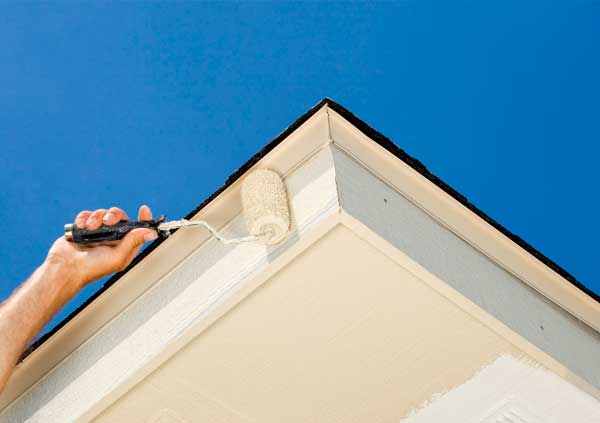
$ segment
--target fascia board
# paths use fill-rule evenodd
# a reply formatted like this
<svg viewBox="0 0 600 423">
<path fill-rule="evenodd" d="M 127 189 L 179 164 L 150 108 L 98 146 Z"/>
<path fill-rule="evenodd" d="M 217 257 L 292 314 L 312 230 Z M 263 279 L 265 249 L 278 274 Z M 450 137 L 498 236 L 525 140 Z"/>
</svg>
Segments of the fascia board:
<svg viewBox="0 0 600 423">
<path fill-rule="evenodd" d="M 596 330 L 600 332 L 600 304 L 530 254 L 514 242 L 457 201 L 418 172 L 368 137 L 334 110 L 328 108 L 331 134 L 334 144 L 351 156 L 378 177 L 454 233 L 518 278 L 577 318 Z"/>
<path fill-rule="evenodd" d="M 0 411 L 14 402 L 43 377 L 48 377 L 66 361 L 79 352 L 93 337 L 111 324 L 119 315 L 158 283 L 166 275 L 182 263 L 199 248 L 211 240 L 204 230 L 180 230 L 152 251 L 148 256 L 126 272 L 118 281 L 97 297 L 20 363 L 13 374 L 7 388 L 0 398 Z M 284 177 L 291 175 L 313 158 L 328 148 L 330 142 L 326 108 L 322 107 L 256 163 L 248 171 L 258 168 L 270 168 Z M 225 229 L 229 226 L 235 226 L 242 210 L 239 193 L 242 177 L 229 186 L 215 198 L 199 210 L 191 219 L 206 220 L 218 228 Z M 293 211 L 295 219 L 306 218 L 309 213 L 319 213 L 313 200 L 306 197 L 310 193 L 316 198 L 320 197 L 313 192 L 299 186 L 290 189 L 300 189 L 297 209 Z M 321 184 L 320 190 L 334 189 L 331 194 L 335 193 L 334 180 L 330 179 L 333 185 Z M 308 178 L 318 179 L 321 174 L 307 174 L 301 184 L 308 184 Z"/>
</svg>

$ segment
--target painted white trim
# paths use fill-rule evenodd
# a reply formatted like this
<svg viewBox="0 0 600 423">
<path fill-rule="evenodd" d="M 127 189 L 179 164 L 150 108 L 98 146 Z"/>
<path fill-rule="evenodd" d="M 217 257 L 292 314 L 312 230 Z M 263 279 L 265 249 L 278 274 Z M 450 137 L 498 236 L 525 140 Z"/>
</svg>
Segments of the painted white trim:
<svg viewBox="0 0 600 423">
<path fill-rule="evenodd" d="M 333 140 L 336 145 L 381 179 L 457 235 L 533 288 L 596 330 L 600 332 L 600 304 L 545 265 L 504 235 L 431 182 L 415 170 L 369 138 L 335 111 L 330 109 L 329 114 L 330 127 Z"/>
</svg>

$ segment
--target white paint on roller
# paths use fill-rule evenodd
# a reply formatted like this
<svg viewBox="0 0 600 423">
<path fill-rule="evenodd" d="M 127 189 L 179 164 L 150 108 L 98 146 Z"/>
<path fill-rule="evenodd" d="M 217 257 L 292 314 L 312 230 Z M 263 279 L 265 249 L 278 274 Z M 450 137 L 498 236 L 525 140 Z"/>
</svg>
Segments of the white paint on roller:
<svg viewBox="0 0 600 423">
<path fill-rule="evenodd" d="M 258 169 L 247 176 L 243 181 L 241 192 L 244 215 L 249 232 L 267 244 L 275 244 L 283 240 L 290 230 L 290 219 L 286 189 L 279 175 L 269 169 Z"/>
<path fill-rule="evenodd" d="M 600 402 L 591 396 L 567 382 L 557 375 L 534 363 L 507 355 L 503 355 L 490 365 L 485 367 L 465 383 L 442 395 L 434 395 L 428 404 L 423 405 L 403 419 L 401 423 L 427 423 L 450 422 L 473 423 L 564 423 L 570 422 L 585 423 L 600 423 Z"/>
<path fill-rule="evenodd" d="M 191 220 L 183 219 L 161 223 L 158 227 L 158 231 L 170 231 L 181 228 L 200 227 L 206 228 L 216 239 L 225 244 L 239 244 L 249 242 L 259 242 L 269 245 L 273 245 L 282 241 L 290 231 L 290 217 L 287 194 L 283 181 L 276 172 L 266 169 L 258 169 L 245 178 L 241 190 L 243 212 L 248 230 L 251 235 L 247 236 L 231 238 L 224 237 L 215 227 L 205 220 Z"/>
</svg>

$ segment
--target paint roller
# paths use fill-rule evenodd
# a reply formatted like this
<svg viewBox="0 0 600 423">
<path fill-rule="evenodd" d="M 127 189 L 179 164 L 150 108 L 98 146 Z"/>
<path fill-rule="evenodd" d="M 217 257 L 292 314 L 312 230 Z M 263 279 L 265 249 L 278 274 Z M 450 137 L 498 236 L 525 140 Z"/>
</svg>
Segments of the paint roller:
<svg viewBox="0 0 600 423">
<path fill-rule="evenodd" d="M 168 237 L 173 230 L 184 227 L 204 227 L 217 239 L 226 244 L 250 242 L 257 242 L 269 245 L 278 243 L 284 239 L 290 230 L 290 215 L 286 190 L 283 182 L 277 173 L 267 169 L 258 169 L 246 176 L 242 183 L 241 194 L 243 213 L 248 231 L 250 235 L 238 238 L 224 238 L 206 221 L 192 221 L 184 219 L 167 222 L 164 215 L 150 221 L 132 221 L 124 220 L 110 226 L 103 225 L 95 230 L 89 230 L 80 228 L 73 224 L 65 224 L 65 238 L 71 242 L 86 244 L 119 240 L 123 238 L 127 233 L 136 228 L 148 228 L 156 230 L 161 237 Z"/>
</svg>

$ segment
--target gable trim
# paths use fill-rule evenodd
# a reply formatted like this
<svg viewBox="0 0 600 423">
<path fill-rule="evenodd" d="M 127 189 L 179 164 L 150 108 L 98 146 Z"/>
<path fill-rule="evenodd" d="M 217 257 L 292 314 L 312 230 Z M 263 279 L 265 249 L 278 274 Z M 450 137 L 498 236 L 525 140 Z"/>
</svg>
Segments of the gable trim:
<svg viewBox="0 0 600 423">
<path fill-rule="evenodd" d="M 294 122 L 227 178 L 225 183 L 187 215 L 185 219 L 191 219 L 231 186 L 245 173 L 321 110 L 331 110 L 356 127 L 362 134 L 431 182 L 450 197 L 458 202 L 482 220 L 507 238 L 530 255 L 537 260 L 564 279 L 557 283 L 568 282 L 600 305 L 600 296 L 588 288 L 568 272 L 517 235 L 513 234 L 470 202 L 462 195 L 434 175 L 418 160 L 408 154 L 388 138 L 381 134 L 341 105 L 328 98 L 324 98 Z M 164 239 L 158 239 L 141 252 L 125 270 L 114 275 L 96 292 L 50 331 L 31 344 L 20 358 L 20 362 L 64 327 L 67 323 L 99 297 L 104 292 L 129 272 L 142 260 L 163 243 Z M 565 300 L 563 306 L 570 311 L 577 307 L 577 303 L 590 303 L 585 299 Z M 581 319 L 600 331 L 600 324 L 589 317 L 585 317 Z M 554 292 L 549 294 L 549 298 L 561 297 Z M 561 291 L 560 287 L 549 289 L 553 291 Z M 569 296 L 578 296 L 572 292 Z M 556 284 L 557 278 L 552 276 Z M 348 153 L 353 154 L 350 148 Z M 331 132 L 327 135 L 331 138 Z"/>
<path fill-rule="evenodd" d="M 334 144 L 368 170 L 420 208 L 445 227 L 464 240 L 509 272 L 600 333 L 600 304 L 593 293 L 588 294 L 578 286 L 566 279 L 512 239 L 474 211 L 472 207 L 467 207 L 447 192 L 406 162 L 373 140 L 355 125 L 333 109 L 328 115 Z"/>
<path fill-rule="evenodd" d="M 511 232 L 474 205 L 464 196 L 429 171 L 425 165 L 415 158 L 406 153 L 391 140 L 370 126 L 341 105 L 329 99 L 325 99 L 326 105 L 354 127 L 366 137 L 375 143 L 428 180 L 449 196 L 465 207 L 534 257 L 564 278 L 568 282 L 572 284 L 600 304 L 600 296 L 588 288 L 567 271 L 517 235 Z"/>
</svg>

